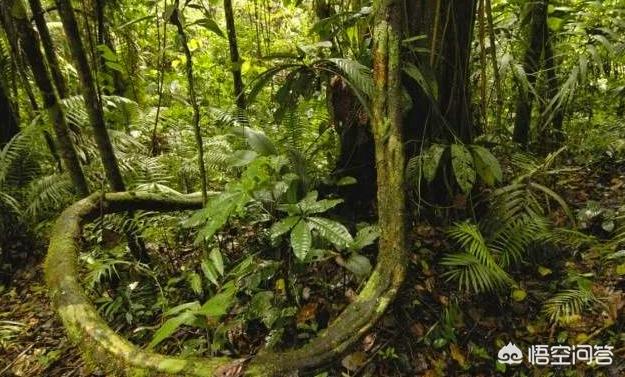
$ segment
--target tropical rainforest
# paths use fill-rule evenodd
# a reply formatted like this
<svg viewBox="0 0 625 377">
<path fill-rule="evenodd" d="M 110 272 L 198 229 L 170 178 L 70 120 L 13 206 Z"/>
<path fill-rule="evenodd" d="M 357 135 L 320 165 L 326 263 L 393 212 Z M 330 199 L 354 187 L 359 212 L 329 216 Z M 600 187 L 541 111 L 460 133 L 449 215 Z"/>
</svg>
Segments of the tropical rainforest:
<svg viewBox="0 0 625 377">
<path fill-rule="evenodd" d="M 322 377 L 357 376 L 625 376 L 625 0 L 0 0 L 0 376 L 309 376 Z"/>
</svg>

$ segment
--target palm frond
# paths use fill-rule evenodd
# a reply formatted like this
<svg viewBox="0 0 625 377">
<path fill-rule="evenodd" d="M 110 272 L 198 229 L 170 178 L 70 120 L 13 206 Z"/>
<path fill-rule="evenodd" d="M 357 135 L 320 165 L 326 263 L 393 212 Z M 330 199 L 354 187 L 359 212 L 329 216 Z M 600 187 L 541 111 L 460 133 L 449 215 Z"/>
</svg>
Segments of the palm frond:
<svg viewBox="0 0 625 377">
<path fill-rule="evenodd" d="M 41 214 L 47 211 L 56 210 L 61 208 L 72 202 L 74 197 L 74 193 L 73 186 L 69 177 L 65 174 L 53 174 L 38 178 L 31 183 L 26 190 L 26 194 L 28 205 L 25 210 L 25 215 L 32 219 L 39 218 Z"/>
<path fill-rule="evenodd" d="M 584 310 L 590 307 L 593 303 L 598 301 L 594 294 L 590 290 L 582 289 L 570 289 L 559 292 L 545 302 L 543 308 L 543 312 L 551 321 L 560 323 L 569 321 L 572 317 L 580 315 Z"/>
</svg>

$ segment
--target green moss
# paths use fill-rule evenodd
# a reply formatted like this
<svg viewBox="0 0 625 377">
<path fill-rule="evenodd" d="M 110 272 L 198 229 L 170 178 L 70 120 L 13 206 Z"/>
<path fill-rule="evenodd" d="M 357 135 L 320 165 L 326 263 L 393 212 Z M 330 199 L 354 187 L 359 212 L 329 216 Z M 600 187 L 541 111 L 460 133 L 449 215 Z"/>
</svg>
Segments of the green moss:
<svg viewBox="0 0 625 377">
<path fill-rule="evenodd" d="M 100 214 L 99 205 L 101 198 L 97 193 L 76 203 L 64 211 L 55 224 L 45 265 L 46 278 L 51 297 L 71 340 L 79 347 L 88 366 L 94 370 L 100 368 L 110 376 L 182 376 L 209 377 L 224 374 L 231 369 L 240 368 L 244 360 L 221 357 L 215 358 L 189 359 L 167 356 L 144 351 L 118 335 L 108 326 L 85 296 L 77 276 L 76 262 L 81 234 L 81 223 Z M 302 369 L 313 369 L 329 361 L 349 349 L 371 326 L 381 315 L 394 296 L 403 276 L 403 253 L 397 253 L 394 248 L 381 249 L 379 262 L 359 297 L 318 337 L 302 348 L 279 353 L 262 352 L 246 365 L 245 374 L 251 376 L 282 376 L 290 371 Z M 159 210 L 176 210 L 197 208 L 201 206 L 201 199 L 197 195 L 171 197 L 153 194 L 120 192 L 105 195 L 103 209 L 106 213 L 126 211 L 130 209 Z"/>
</svg>

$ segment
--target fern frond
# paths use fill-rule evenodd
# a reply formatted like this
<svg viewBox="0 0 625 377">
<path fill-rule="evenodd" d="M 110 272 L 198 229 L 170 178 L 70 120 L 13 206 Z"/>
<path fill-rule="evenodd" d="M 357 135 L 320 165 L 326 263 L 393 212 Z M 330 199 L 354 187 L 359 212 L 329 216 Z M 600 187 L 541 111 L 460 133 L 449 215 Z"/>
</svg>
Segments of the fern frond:
<svg viewBox="0 0 625 377">
<path fill-rule="evenodd" d="M 569 289 L 558 293 L 546 301 L 543 308 L 543 312 L 551 321 L 559 323 L 564 322 L 571 319 L 571 317 L 579 315 L 593 303 L 598 301 L 594 294 L 590 290 L 580 289 Z"/>
<path fill-rule="evenodd" d="M 498 265 L 491 254 L 481 233 L 477 225 L 468 223 L 456 223 L 446 232 L 450 237 L 457 242 L 462 249 L 467 253 L 474 256 L 476 258 L 484 265 L 488 267 L 493 267 Z"/>
<path fill-rule="evenodd" d="M 52 175 L 44 176 L 32 182 L 28 187 L 26 191 L 26 196 L 28 199 L 28 205 L 25 210 L 26 216 L 33 219 L 38 218 L 45 211 L 60 209 L 72 201 L 74 196 L 73 186 L 69 177 L 65 174 L 54 174 Z"/>
<path fill-rule="evenodd" d="M 467 291 L 472 290 L 475 294 L 494 291 L 504 288 L 511 285 L 512 280 L 506 272 L 497 266 L 488 266 L 483 264 L 478 258 L 471 254 L 465 253 L 448 254 L 442 259 L 441 263 L 450 269 L 442 275 L 449 281 L 457 281 L 460 290 Z"/>
</svg>

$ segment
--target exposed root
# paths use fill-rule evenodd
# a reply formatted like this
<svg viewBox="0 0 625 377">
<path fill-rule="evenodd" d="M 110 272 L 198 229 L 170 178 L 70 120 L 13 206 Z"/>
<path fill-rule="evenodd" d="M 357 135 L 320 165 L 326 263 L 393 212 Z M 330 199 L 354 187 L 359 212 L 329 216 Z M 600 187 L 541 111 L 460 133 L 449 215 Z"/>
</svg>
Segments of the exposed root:
<svg viewBox="0 0 625 377">
<path fill-rule="evenodd" d="M 109 375 L 133 376 L 219 376 L 244 374 L 251 376 L 283 376 L 294 371 L 311 371 L 330 362 L 357 342 L 380 317 L 396 293 L 404 277 L 404 252 L 381 250 L 378 258 L 379 262 L 358 298 L 351 304 L 316 338 L 302 348 L 280 352 L 261 351 L 258 355 L 246 360 L 224 357 L 202 358 L 183 358 L 147 352 L 115 333 L 100 316 L 83 291 L 76 267 L 83 223 L 103 213 L 111 213 L 134 210 L 169 211 L 196 209 L 201 207 L 202 201 L 196 196 L 168 196 L 152 193 L 119 192 L 104 195 L 103 201 L 98 193 L 79 201 L 63 212 L 55 224 L 45 265 L 46 279 L 54 305 L 62 320 L 71 340 L 78 344 L 86 361 L 105 370 Z"/>
</svg>

